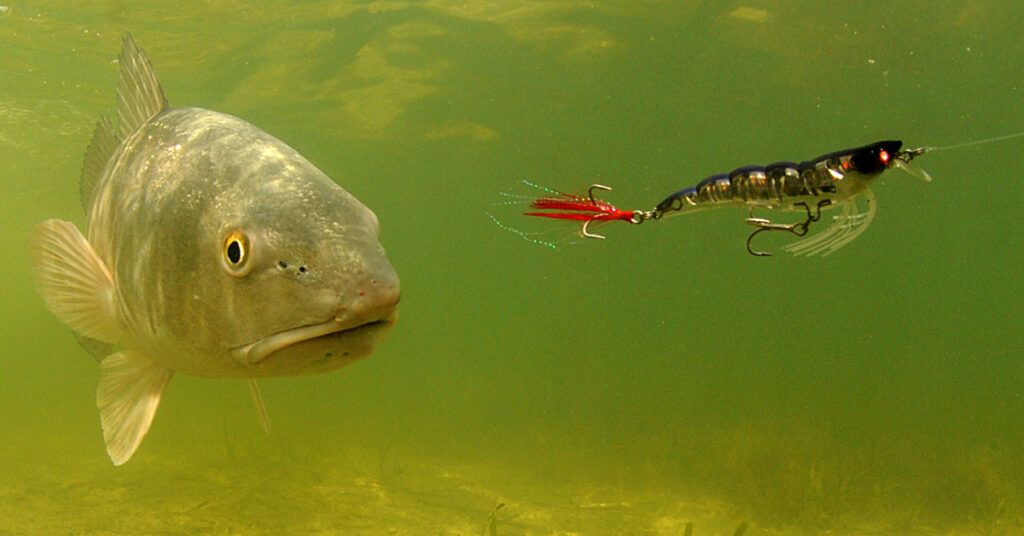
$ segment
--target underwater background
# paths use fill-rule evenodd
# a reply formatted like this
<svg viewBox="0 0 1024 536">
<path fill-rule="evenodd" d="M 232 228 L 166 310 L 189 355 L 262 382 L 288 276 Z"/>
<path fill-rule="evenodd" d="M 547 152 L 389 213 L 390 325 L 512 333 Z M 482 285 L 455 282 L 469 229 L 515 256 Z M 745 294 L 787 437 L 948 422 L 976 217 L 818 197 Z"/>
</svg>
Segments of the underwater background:
<svg viewBox="0 0 1024 536">
<path fill-rule="evenodd" d="M 1020 230 L 1023 139 L 938 151 L 916 159 L 934 182 L 891 170 L 875 182 L 879 213 L 864 235 L 829 257 L 796 258 L 779 251 L 790 237 L 760 235 L 758 245 L 780 254 L 758 259 L 745 252 L 746 210 L 722 209 L 637 226 L 607 225 L 606 238 L 553 249 L 523 240 L 488 217 L 523 180 L 578 193 L 594 182 L 613 186 L 603 197 L 623 208 L 650 208 L 671 192 L 743 165 L 803 159 L 884 139 L 901 139 L 909 146 L 941 146 L 1024 131 L 1024 13 L 1015 1 L 862 2 L 496 1 L 184 1 L 135 5 L 129 2 L 10 2 L 0 7 L 0 243 L 5 254 L 0 301 L 0 534 L 301 534 L 678 535 L 691 523 L 695 534 L 1020 534 L 1024 529 L 1024 234 Z M 85 225 L 78 194 L 82 157 L 99 116 L 116 111 L 117 57 L 125 30 L 147 51 L 171 104 L 199 106 L 241 116 L 294 147 L 375 211 L 404 290 L 398 325 L 372 356 L 333 374 L 261 381 L 274 432 L 262 433 L 244 381 L 174 377 L 139 453 L 115 469 L 105 453 L 95 401 L 98 364 L 45 308 L 32 287 L 26 243 L 32 226 L 54 216 Z M 536 225 L 507 210 L 499 218 L 505 227 Z M 570 238 L 574 227 L 543 221 L 553 235 Z"/>
</svg>

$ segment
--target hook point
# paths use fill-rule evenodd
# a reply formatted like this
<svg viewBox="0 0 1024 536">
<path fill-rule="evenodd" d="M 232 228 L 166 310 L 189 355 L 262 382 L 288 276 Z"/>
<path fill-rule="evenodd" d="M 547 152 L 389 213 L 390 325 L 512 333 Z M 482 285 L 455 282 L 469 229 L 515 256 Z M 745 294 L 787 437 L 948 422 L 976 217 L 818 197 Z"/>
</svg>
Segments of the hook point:
<svg viewBox="0 0 1024 536">
<path fill-rule="evenodd" d="M 582 228 L 582 232 L 583 236 L 587 238 L 600 239 L 605 239 L 606 237 L 602 235 L 589 232 L 589 226 L 593 220 L 588 220 L 583 223 Z"/>
</svg>

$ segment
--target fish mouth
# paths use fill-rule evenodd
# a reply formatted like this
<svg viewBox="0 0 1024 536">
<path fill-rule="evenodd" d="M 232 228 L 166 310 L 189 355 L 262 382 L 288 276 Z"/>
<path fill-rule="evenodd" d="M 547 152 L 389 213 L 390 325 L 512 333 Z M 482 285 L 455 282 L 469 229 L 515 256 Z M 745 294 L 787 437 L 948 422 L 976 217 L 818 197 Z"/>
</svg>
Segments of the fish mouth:
<svg viewBox="0 0 1024 536">
<path fill-rule="evenodd" d="M 233 358 L 244 365 L 259 365 L 274 353 L 301 343 L 336 335 L 352 335 L 390 327 L 397 319 L 397 303 L 377 311 L 374 315 L 358 314 L 351 314 L 343 308 L 331 319 L 325 322 L 297 327 L 276 333 L 252 343 L 235 348 L 231 352 Z"/>
</svg>

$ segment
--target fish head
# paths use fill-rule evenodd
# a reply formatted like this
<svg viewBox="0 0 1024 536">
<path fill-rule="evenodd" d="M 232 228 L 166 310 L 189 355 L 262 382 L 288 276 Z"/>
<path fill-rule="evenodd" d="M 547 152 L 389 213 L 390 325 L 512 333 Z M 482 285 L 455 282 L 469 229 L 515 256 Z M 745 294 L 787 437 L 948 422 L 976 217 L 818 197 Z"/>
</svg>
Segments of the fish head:
<svg viewBox="0 0 1024 536">
<path fill-rule="evenodd" d="M 217 326 L 215 336 L 234 363 L 242 367 L 241 375 L 252 377 L 314 374 L 331 371 L 368 355 L 396 322 L 400 282 L 381 245 L 378 219 L 372 211 L 296 152 L 271 138 L 264 143 L 250 143 L 255 153 L 239 160 L 248 164 L 225 171 L 240 176 L 219 192 L 200 228 L 207 232 L 199 256 L 211 276 L 201 299 L 209 308 L 207 325 Z"/>
</svg>

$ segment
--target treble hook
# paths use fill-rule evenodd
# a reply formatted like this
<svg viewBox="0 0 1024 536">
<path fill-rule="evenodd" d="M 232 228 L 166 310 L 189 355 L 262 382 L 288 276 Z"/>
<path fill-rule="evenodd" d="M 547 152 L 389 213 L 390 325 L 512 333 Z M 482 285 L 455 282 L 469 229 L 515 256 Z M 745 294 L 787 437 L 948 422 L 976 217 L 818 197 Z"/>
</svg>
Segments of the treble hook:
<svg viewBox="0 0 1024 536">
<path fill-rule="evenodd" d="M 746 241 L 746 248 L 751 255 L 758 256 L 772 256 L 772 254 L 764 251 L 756 251 L 752 249 L 751 244 L 753 238 L 758 234 L 765 231 L 782 231 L 791 232 L 800 236 L 806 233 L 806 222 L 802 222 L 798 224 L 776 224 L 767 219 L 753 217 L 752 209 L 749 216 L 745 222 L 758 228 L 749 235 Z M 795 228 L 799 225 L 804 225 L 803 233 L 798 232 Z"/>
<path fill-rule="evenodd" d="M 821 217 L 821 208 L 831 204 L 831 200 L 822 200 L 817 205 L 816 210 L 816 214 L 812 214 L 810 207 L 804 202 L 794 204 L 794 206 L 801 205 L 804 207 L 807 213 L 807 217 L 804 221 L 788 224 L 780 224 L 774 223 L 767 219 L 754 217 L 752 208 L 749 209 L 749 216 L 745 222 L 758 228 L 748 236 L 746 243 L 746 248 L 751 255 L 758 256 L 772 256 L 772 254 L 764 251 L 756 251 L 752 249 L 751 244 L 752 239 L 758 234 L 765 231 L 782 231 L 789 232 L 797 236 L 804 236 L 808 233 L 810 224 L 819 221 Z"/>
<path fill-rule="evenodd" d="M 535 199 L 530 205 L 539 212 L 527 212 L 525 215 L 577 221 L 582 222 L 581 233 L 585 238 L 604 239 L 604 236 L 591 231 L 590 227 L 593 222 L 624 221 L 635 224 L 641 223 L 647 219 L 655 218 L 659 215 L 654 211 L 633 210 L 633 211 L 622 210 L 609 203 L 598 198 L 596 191 L 612 191 L 611 187 L 599 184 L 592 184 L 587 191 L 587 197 L 548 190 L 552 195 Z"/>
<path fill-rule="evenodd" d="M 606 237 L 602 235 L 594 233 L 589 232 L 589 224 L 594 220 L 586 220 L 582 225 L 582 229 L 581 231 L 583 236 L 587 238 L 600 239 L 605 239 Z"/>
<path fill-rule="evenodd" d="M 604 191 L 612 191 L 612 188 L 608 186 L 599 184 L 592 184 L 588 190 L 588 195 L 592 204 L 599 206 L 593 192 L 596 189 Z"/>
<path fill-rule="evenodd" d="M 595 189 L 605 191 L 612 191 L 612 188 L 608 186 L 599 184 L 592 184 L 588 190 L 588 195 L 591 203 L 599 210 L 601 209 L 599 203 L 595 197 L 594 192 Z M 606 237 L 602 235 L 590 232 L 589 229 L 589 225 L 595 220 L 586 220 L 582 225 L 581 231 L 583 236 L 587 238 L 600 239 L 605 239 Z"/>
<path fill-rule="evenodd" d="M 754 251 L 751 246 L 751 242 L 754 236 L 764 231 L 771 230 L 767 227 L 760 227 L 749 235 L 746 241 L 747 252 L 754 256 L 772 256 L 772 254 L 764 251 Z M 770 225 L 770 221 L 759 218 L 747 218 L 746 223 L 757 226 L 762 225 L 762 221 L 766 225 Z"/>
</svg>

